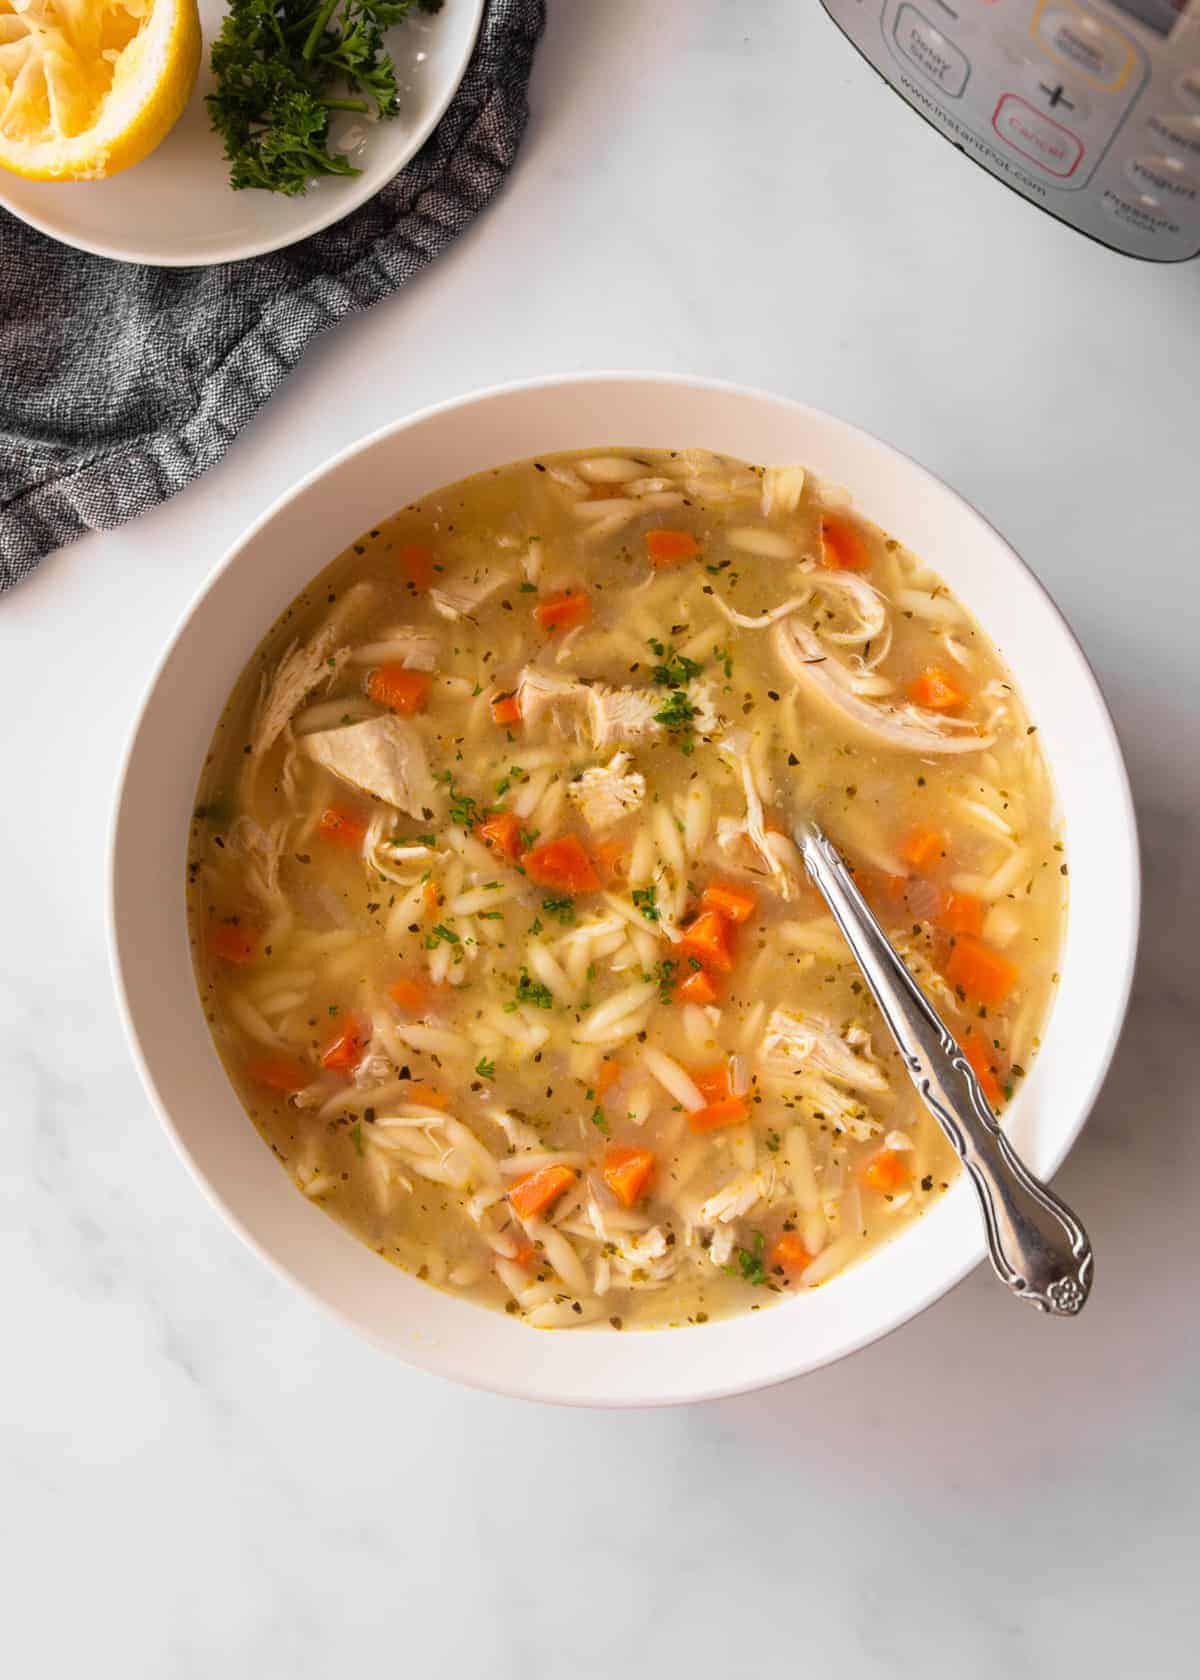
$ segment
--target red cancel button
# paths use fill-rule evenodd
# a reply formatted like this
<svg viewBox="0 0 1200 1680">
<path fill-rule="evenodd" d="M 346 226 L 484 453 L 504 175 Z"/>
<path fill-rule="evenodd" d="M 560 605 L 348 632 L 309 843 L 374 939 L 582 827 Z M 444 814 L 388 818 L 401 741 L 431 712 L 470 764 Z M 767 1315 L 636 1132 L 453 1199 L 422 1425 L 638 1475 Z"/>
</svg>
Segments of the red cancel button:
<svg viewBox="0 0 1200 1680">
<path fill-rule="evenodd" d="M 1009 93 L 1002 96 L 993 115 L 993 128 L 1006 143 L 1056 177 L 1067 178 L 1074 172 L 1083 154 L 1083 143 L 1072 133 L 1037 110 L 1017 95 Z"/>
</svg>

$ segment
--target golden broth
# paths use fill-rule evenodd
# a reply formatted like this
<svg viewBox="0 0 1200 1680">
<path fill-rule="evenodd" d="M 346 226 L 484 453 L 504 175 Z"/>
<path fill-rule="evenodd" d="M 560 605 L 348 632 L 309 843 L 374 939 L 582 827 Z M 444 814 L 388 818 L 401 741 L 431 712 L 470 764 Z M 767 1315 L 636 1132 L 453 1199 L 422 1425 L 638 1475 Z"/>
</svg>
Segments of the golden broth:
<svg viewBox="0 0 1200 1680">
<path fill-rule="evenodd" d="M 1039 741 L 995 649 L 936 576 L 796 469 L 765 471 L 700 452 L 636 451 L 526 461 L 455 484 L 404 510 L 333 559 L 265 637 L 221 718 L 200 783 L 187 894 L 197 978 L 217 1047 L 246 1110 L 303 1192 L 394 1264 L 538 1326 L 654 1327 L 698 1322 L 819 1285 L 930 1207 L 954 1176 L 955 1158 L 911 1089 L 851 959 L 788 840 L 789 814 L 812 811 L 841 846 L 878 914 L 1001 1105 L 1027 1067 L 1053 993 L 1067 872 Z"/>
</svg>

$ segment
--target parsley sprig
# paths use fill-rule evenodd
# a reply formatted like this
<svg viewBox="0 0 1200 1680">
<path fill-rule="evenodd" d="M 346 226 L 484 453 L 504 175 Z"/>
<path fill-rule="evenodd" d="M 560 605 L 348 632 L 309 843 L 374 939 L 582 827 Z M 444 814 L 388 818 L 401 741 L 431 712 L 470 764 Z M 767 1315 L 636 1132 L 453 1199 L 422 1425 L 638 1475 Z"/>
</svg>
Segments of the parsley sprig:
<svg viewBox="0 0 1200 1680">
<path fill-rule="evenodd" d="M 211 54 L 217 86 L 207 99 L 211 125 L 223 142 L 234 189 L 257 188 L 293 195 L 303 194 L 315 178 L 333 175 L 352 176 L 361 173 L 344 154 L 329 151 L 330 114 L 338 109 L 390 121 L 401 110 L 395 67 L 384 46 L 383 32 L 415 11 L 437 12 L 443 0 L 232 0 Z"/>
</svg>

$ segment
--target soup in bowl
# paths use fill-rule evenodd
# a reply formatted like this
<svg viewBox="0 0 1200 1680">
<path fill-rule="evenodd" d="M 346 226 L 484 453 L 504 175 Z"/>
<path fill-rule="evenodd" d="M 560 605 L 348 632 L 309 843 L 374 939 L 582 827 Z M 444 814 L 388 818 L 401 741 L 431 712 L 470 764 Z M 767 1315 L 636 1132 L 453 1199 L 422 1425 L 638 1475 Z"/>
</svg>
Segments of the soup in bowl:
<svg viewBox="0 0 1200 1680">
<path fill-rule="evenodd" d="M 823 1363 L 916 1309 L 978 1257 L 981 1238 L 952 1153 L 912 1090 L 834 925 L 802 874 L 789 821 L 816 814 L 836 839 L 905 960 L 950 1023 L 1036 1169 L 1049 1171 L 1080 1123 L 1117 1029 L 1129 972 L 1103 979 L 1072 963 L 1081 894 L 1096 889 L 1092 863 L 1068 852 L 1073 800 L 1105 798 L 1132 952 L 1136 876 L 1126 786 L 1101 701 L 1062 621 L 994 533 L 919 469 L 851 429 L 772 398 L 663 381 L 594 380 L 497 393 L 408 422 L 346 457 L 280 507 L 218 573 L 165 662 L 135 740 L 116 833 L 117 954 L 151 1079 L 203 1175 L 274 1260 L 398 1352 L 489 1387 L 583 1401 L 676 1399 L 739 1388 Z M 200 735 L 186 807 L 186 922 L 165 916 L 176 1042 L 155 1043 L 122 893 L 125 816 L 206 640 L 222 670 L 188 701 Z M 1055 1064 L 1055 1037 L 1074 1015 L 1092 1022 L 1081 1087 L 1077 1054 Z M 1070 710 L 1088 717 L 1089 752 L 1060 760 Z M 189 948 L 199 992 L 180 996 Z M 230 616 L 254 633 L 231 648 Z"/>
</svg>

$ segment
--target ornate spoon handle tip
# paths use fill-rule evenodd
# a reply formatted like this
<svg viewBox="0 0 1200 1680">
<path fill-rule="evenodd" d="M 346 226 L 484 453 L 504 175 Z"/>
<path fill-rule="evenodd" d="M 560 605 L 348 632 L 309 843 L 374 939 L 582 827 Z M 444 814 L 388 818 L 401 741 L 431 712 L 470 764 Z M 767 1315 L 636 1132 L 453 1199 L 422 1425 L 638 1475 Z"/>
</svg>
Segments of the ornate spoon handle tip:
<svg viewBox="0 0 1200 1680">
<path fill-rule="evenodd" d="M 1093 1249 L 1081 1222 L 1057 1195 L 1030 1172 L 1001 1130 L 966 1057 L 908 971 L 864 901 L 838 851 L 814 822 L 799 824 L 794 833 L 809 874 L 831 910 L 896 1043 L 915 1088 L 940 1125 L 973 1182 L 982 1210 L 989 1256 L 997 1274 L 1013 1293 L 1055 1316 L 1071 1317 L 1081 1311 L 1090 1293 L 1094 1269 Z"/>
</svg>

